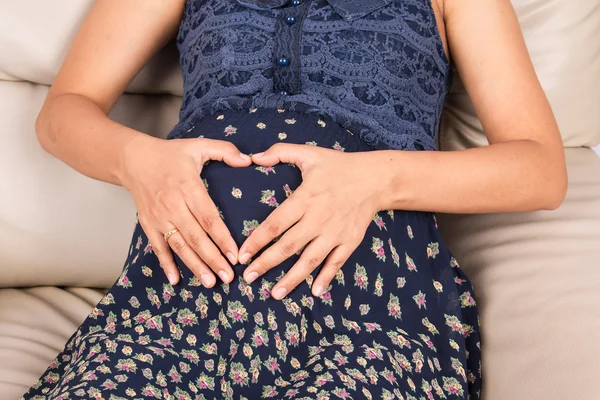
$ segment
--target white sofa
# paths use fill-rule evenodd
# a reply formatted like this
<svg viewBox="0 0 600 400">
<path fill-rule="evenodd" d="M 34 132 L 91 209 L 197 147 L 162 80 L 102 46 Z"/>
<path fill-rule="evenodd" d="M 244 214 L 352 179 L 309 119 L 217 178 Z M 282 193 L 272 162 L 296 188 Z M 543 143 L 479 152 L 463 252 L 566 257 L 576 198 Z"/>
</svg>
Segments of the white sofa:
<svg viewBox="0 0 600 400">
<path fill-rule="evenodd" d="M 563 134 L 569 172 L 569 192 L 563 205 L 553 212 L 477 215 L 438 215 L 447 243 L 473 281 L 478 295 L 483 333 L 484 400 L 535 400 L 600 399 L 600 343 L 595 339 L 600 331 L 600 160 L 591 148 L 600 144 L 600 0 L 513 0 L 538 74 L 552 104 Z M 91 4 L 91 0 L 22 1 L 0 3 L 0 400 L 17 399 L 36 380 L 121 271 L 136 217 L 133 203 L 126 190 L 86 178 L 41 150 L 34 133 L 34 120 L 77 27 Z M 142 71 L 119 101 L 110 117 L 152 135 L 164 137 L 177 121 L 181 90 L 181 78 L 172 42 Z M 454 150 L 487 144 L 480 125 L 461 83 L 456 79 L 444 110 L 440 146 L 441 150 Z"/>
</svg>

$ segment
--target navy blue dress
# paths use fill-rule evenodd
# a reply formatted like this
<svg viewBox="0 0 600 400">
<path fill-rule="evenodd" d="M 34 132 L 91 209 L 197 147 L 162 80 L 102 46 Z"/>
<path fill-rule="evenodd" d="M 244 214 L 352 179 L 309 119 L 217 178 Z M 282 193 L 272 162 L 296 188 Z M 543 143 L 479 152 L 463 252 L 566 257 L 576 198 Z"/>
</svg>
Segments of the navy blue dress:
<svg viewBox="0 0 600 400">
<path fill-rule="evenodd" d="M 168 282 L 141 226 L 137 222 L 122 273 L 37 382 L 22 399 L 193 399 L 198 400 L 307 399 L 479 399 L 481 386 L 480 340 L 477 308 L 471 283 L 443 242 L 433 212 L 384 209 L 374 215 L 362 241 L 321 297 L 312 296 L 310 289 L 319 267 L 281 302 L 271 298 L 270 289 L 298 259 L 299 252 L 249 285 L 242 277 L 244 266 L 233 267 L 237 274 L 231 285 L 220 282 L 213 288 L 205 288 L 180 259 L 175 257 L 183 278 L 175 287 Z M 372 151 L 384 148 L 412 151 L 432 150 L 439 118 L 439 104 L 447 89 L 449 68 L 434 26 L 436 20 L 428 3 L 419 0 L 377 1 L 362 3 L 341 0 L 292 2 L 276 0 L 201 0 L 188 2 L 178 39 L 182 60 L 185 93 L 180 122 L 167 139 L 203 137 L 230 141 L 247 154 L 263 151 L 274 143 L 283 142 L 325 147 L 345 152 Z M 238 245 L 303 182 L 299 169 L 292 164 L 232 168 L 220 162 L 208 162 L 200 176 Z M 282 22 L 292 29 L 300 23 L 304 26 L 285 39 L 275 35 Z M 356 66 L 342 81 L 333 78 L 350 63 Z M 399 120 L 405 131 L 391 130 Z M 330 56 L 345 60 L 336 67 Z M 247 43 L 238 43 L 244 35 L 254 39 Z M 399 53 L 390 59 L 381 53 Z M 398 77 L 387 73 L 395 67 Z"/>
</svg>

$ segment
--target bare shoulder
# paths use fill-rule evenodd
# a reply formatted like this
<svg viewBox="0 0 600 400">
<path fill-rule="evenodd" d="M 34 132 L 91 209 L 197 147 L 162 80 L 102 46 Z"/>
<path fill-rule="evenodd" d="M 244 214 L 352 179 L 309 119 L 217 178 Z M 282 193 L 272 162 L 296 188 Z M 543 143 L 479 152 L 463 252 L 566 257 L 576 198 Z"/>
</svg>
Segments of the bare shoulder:
<svg viewBox="0 0 600 400">
<path fill-rule="evenodd" d="M 185 0 L 104 0 L 95 2 L 79 28 L 50 91 L 49 97 L 65 93 L 77 94 L 88 97 L 107 113 L 132 80 L 154 54 L 168 42 L 177 32 L 185 5 Z"/>
</svg>

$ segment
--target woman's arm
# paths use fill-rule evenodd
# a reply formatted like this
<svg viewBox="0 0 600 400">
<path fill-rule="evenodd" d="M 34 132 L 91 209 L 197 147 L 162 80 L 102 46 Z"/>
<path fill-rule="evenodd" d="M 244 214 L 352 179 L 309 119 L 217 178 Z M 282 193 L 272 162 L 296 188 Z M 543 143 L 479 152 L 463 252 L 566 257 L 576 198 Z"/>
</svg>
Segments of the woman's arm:
<svg viewBox="0 0 600 400">
<path fill-rule="evenodd" d="M 237 262 L 237 246 L 209 196 L 200 177 L 202 166 L 207 160 L 221 160 L 234 167 L 251 165 L 250 157 L 244 155 L 231 143 L 207 139 L 171 140 L 158 139 L 109 120 L 108 114 L 118 98 L 150 58 L 176 34 L 183 14 L 185 0 L 102 0 L 95 3 L 79 30 L 36 121 L 36 130 L 39 141 L 44 149 L 78 171 L 92 178 L 123 186 L 131 192 L 138 212 L 138 219 L 171 283 L 176 284 L 180 276 L 170 246 L 207 288 L 217 283 L 213 272 L 226 282 L 233 280 L 233 270 L 223 255 L 227 255 L 232 265 Z M 180 229 L 166 242 L 162 234 L 174 228 Z"/>
<path fill-rule="evenodd" d="M 567 183 L 564 150 L 558 127 L 549 104 L 536 75 L 525 44 L 515 12 L 509 0 L 445 0 L 444 13 L 449 46 L 454 62 L 481 121 L 490 145 L 484 147 L 448 152 L 416 151 L 385 151 L 372 154 L 372 162 L 380 167 L 384 189 L 382 194 L 382 209 L 400 209 L 455 213 L 475 213 L 546 210 L 556 209 L 564 199 Z"/>
<path fill-rule="evenodd" d="M 115 184 L 122 185 L 123 153 L 133 139 L 149 139 L 148 135 L 129 128 L 110 120 L 107 116 L 117 100 L 131 81 L 152 56 L 176 33 L 181 16 L 184 2 L 180 0 L 143 0 L 119 2 L 109 0 L 95 2 L 90 12 L 80 27 L 47 97 L 36 121 L 36 131 L 39 142 L 46 151 L 60 159 L 76 170 L 92 178 Z"/>
</svg>

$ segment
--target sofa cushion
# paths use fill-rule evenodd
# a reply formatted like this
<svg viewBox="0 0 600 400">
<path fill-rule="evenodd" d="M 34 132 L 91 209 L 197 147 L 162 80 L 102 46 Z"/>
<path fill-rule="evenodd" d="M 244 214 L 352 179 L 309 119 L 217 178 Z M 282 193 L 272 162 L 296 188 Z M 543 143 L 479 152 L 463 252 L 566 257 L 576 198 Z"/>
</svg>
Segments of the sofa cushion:
<svg viewBox="0 0 600 400">
<path fill-rule="evenodd" d="M 0 79 L 9 76 L 15 79 L 50 85 L 57 73 L 79 25 L 82 21 L 93 3 L 93 0 L 59 0 L 47 1 L 37 0 L 35 1 L 16 1 L 3 4 L 0 18 Z M 178 55 L 173 40 L 148 63 L 128 87 L 127 93 L 168 93 L 182 96 L 182 84 L 181 73 L 178 62 Z"/>
<path fill-rule="evenodd" d="M 61 289 L 53 287 L 39 287 L 28 289 L 0 289 L 0 400 L 15 400 L 27 391 L 39 378 L 51 362 L 62 349 L 67 341 L 101 298 L 104 292 L 82 288 L 71 288 Z"/>
<path fill-rule="evenodd" d="M 584 146 L 591 147 L 600 145 L 600 72 L 600 0 L 580 0 L 575 3 L 569 0 L 512 0 L 531 57 L 537 74 L 553 109 L 566 147 L 575 147 Z M 440 150 L 453 150 L 480 146 L 488 143 L 483 130 L 459 77 L 456 74 L 443 111 L 440 130 L 439 144 Z"/>
<path fill-rule="evenodd" d="M 98 287 L 109 287 L 113 282 L 125 261 L 135 222 L 135 208 L 129 192 L 123 188 L 87 178 L 41 149 L 34 131 L 34 121 L 48 90 L 46 86 L 22 82 L 0 82 L 0 187 L 0 287 L 11 287 L 37 285 L 74 285 Z M 126 95 L 121 97 L 110 116 L 129 126 L 156 136 L 166 136 L 176 121 L 181 98 L 173 96 L 154 96 Z"/>
</svg>

